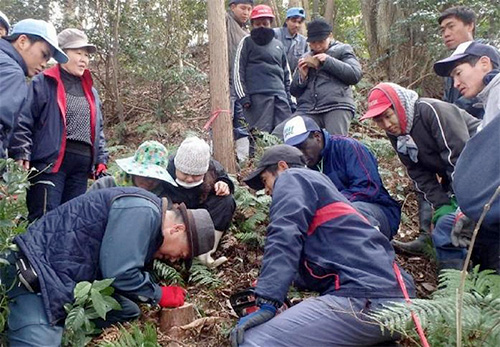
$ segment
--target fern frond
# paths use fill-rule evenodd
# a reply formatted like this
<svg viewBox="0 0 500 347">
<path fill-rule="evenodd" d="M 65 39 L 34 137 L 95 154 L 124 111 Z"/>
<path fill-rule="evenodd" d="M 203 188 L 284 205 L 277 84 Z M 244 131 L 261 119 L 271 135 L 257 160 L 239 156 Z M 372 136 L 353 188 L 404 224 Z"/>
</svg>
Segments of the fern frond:
<svg viewBox="0 0 500 347">
<path fill-rule="evenodd" d="M 204 265 L 195 260 L 192 265 L 190 271 L 189 282 L 197 283 L 198 284 L 208 286 L 212 288 L 216 288 L 222 285 L 222 281 L 209 269 Z"/>
<path fill-rule="evenodd" d="M 178 285 L 184 285 L 184 281 L 181 274 L 174 268 L 160 261 L 155 259 L 153 262 L 153 271 L 155 276 L 160 280 L 167 283 L 169 285 L 175 284 Z"/>
</svg>

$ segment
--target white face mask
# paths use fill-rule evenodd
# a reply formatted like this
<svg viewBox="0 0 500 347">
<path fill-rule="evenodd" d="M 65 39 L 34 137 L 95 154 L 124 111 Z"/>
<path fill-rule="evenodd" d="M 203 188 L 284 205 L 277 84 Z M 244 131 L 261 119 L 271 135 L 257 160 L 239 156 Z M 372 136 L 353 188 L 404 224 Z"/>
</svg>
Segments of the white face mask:
<svg viewBox="0 0 500 347">
<path fill-rule="evenodd" d="M 203 182 L 203 177 L 200 181 L 189 183 L 182 181 L 177 178 L 175 180 L 178 185 L 184 188 L 189 189 L 194 188 L 202 184 Z"/>
</svg>

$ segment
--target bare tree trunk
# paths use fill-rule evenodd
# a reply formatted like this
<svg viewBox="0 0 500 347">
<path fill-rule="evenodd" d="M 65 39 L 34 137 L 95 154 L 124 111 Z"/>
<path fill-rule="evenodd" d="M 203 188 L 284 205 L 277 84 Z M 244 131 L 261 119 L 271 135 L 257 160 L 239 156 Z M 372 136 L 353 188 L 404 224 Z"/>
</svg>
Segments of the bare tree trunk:
<svg viewBox="0 0 500 347">
<path fill-rule="evenodd" d="M 333 26 L 335 9 L 335 0 L 327 0 L 326 3 L 325 12 L 324 17 L 329 24 Z"/>
<path fill-rule="evenodd" d="M 111 63 L 113 70 L 112 79 L 114 96 L 115 96 L 116 107 L 116 111 L 120 124 L 124 125 L 125 121 L 123 105 L 122 99 L 120 94 L 119 81 L 120 80 L 118 56 L 119 52 L 119 29 L 121 13 L 121 4 L 120 0 L 115 0 L 114 7 L 114 18 L 110 21 L 113 29 L 113 33 L 112 54 Z M 123 139 L 125 128 L 120 126 L 120 130 L 118 136 L 121 139 Z"/>
<path fill-rule="evenodd" d="M 319 15 L 319 0 L 314 0 L 313 3 L 313 8 L 312 19 L 314 19 L 318 17 Z"/>
<path fill-rule="evenodd" d="M 278 8 L 275 1 L 273 0 L 266 0 L 265 3 L 272 9 L 275 16 L 275 23 L 276 27 L 281 27 L 283 23 L 280 17 L 279 9 Z"/>
<path fill-rule="evenodd" d="M 309 1 L 308 0 L 304 0 L 303 3 L 303 7 L 306 13 L 306 21 L 310 21 L 312 17 L 310 11 L 309 5 Z"/>
<path fill-rule="evenodd" d="M 236 169 L 233 134 L 233 129 L 230 109 L 229 94 L 228 57 L 227 40 L 227 31 L 225 19 L 225 13 L 224 0 L 211 0 L 207 2 L 208 16 L 209 49 L 210 59 L 210 87 L 211 109 L 212 113 L 220 112 L 213 126 L 214 157 L 222 164 L 229 173 L 236 173 Z"/>
</svg>

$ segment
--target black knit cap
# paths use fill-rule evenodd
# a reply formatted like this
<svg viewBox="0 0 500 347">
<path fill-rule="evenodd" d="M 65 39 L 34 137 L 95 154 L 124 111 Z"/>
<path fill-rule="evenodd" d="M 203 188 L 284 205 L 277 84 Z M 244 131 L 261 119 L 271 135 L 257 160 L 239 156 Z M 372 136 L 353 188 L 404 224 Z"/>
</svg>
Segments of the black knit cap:
<svg viewBox="0 0 500 347">
<path fill-rule="evenodd" d="M 254 1 L 252 0 L 231 0 L 230 2 L 229 0 L 229 5 L 236 4 L 251 4 L 252 6 L 254 5 Z"/>
<path fill-rule="evenodd" d="M 308 23 L 307 28 L 307 32 L 308 36 L 307 38 L 307 42 L 316 41 L 321 41 L 327 38 L 332 32 L 332 26 L 322 18 L 318 18 Z"/>
</svg>

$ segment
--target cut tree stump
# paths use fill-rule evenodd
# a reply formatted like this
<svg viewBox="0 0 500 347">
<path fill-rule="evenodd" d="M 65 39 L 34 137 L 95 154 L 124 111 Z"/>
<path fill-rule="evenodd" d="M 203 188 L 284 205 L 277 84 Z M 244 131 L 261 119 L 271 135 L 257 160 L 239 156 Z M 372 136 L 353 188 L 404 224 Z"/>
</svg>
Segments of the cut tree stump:
<svg viewBox="0 0 500 347">
<path fill-rule="evenodd" d="M 196 319 L 196 312 L 193 305 L 188 303 L 180 307 L 176 308 L 164 308 L 161 310 L 160 321 L 160 330 L 166 333 L 173 327 L 186 325 L 192 322 Z"/>
</svg>

